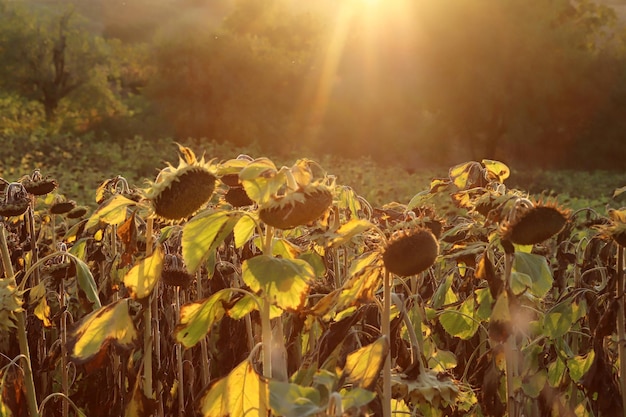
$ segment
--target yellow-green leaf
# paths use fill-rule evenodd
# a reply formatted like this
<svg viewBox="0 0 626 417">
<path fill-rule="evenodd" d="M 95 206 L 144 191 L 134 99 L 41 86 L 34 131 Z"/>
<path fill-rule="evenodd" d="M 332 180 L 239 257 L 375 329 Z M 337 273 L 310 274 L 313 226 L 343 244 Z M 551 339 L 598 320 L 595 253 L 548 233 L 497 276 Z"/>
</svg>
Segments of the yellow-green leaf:
<svg viewBox="0 0 626 417">
<path fill-rule="evenodd" d="M 133 347 L 137 338 L 137 333 L 128 309 L 128 303 L 129 299 L 125 298 L 101 308 L 91 313 L 82 319 L 76 326 L 71 333 L 68 339 L 68 345 L 71 356 L 76 360 L 80 362 L 86 361 L 98 354 L 102 349 L 112 342 L 119 347 L 125 349 L 129 349 Z"/>
<path fill-rule="evenodd" d="M 233 370 L 225 377 L 216 382 L 202 397 L 200 401 L 200 409 L 202 417 L 242 417 L 259 416 L 265 414 L 260 410 L 268 410 L 269 406 L 268 401 L 268 393 L 269 395 L 268 383 L 257 374 L 248 360 L 245 360 Z"/>
<path fill-rule="evenodd" d="M 594 350 L 590 350 L 588 354 L 575 356 L 567 360 L 567 366 L 569 370 L 569 374 L 573 381 L 578 382 L 582 379 L 584 375 L 588 372 L 595 358 L 595 354 Z"/>
<path fill-rule="evenodd" d="M 529 289 L 532 294 L 540 298 L 545 296 L 552 287 L 553 279 L 551 270 L 545 257 L 535 254 L 520 252 L 515 252 L 512 272 L 525 274 L 529 276 L 532 282 L 532 284 Z"/>
<path fill-rule="evenodd" d="M 235 247 L 240 248 L 247 242 L 251 239 L 254 234 L 256 227 L 256 222 L 254 218 L 249 214 L 248 214 L 241 217 L 235 226 L 233 231 L 235 240 Z"/>
<path fill-rule="evenodd" d="M 97 286 L 94 279 L 92 274 L 87 264 L 73 255 L 72 259 L 76 266 L 76 276 L 79 287 L 84 291 L 87 298 L 92 304 L 94 309 L 98 309 L 102 306 L 99 299 Z"/>
<path fill-rule="evenodd" d="M 97 225 L 101 221 L 113 225 L 119 225 L 127 218 L 127 208 L 136 205 L 136 202 L 127 198 L 120 194 L 116 194 L 115 196 L 99 207 L 90 217 L 85 227 L 87 229 Z"/>
<path fill-rule="evenodd" d="M 140 300 L 149 296 L 152 292 L 161 275 L 164 261 L 164 251 L 161 246 L 157 246 L 156 249 L 152 255 L 142 260 L 130 269 L 124 277 L 124 283 L 133 299 Z"/>
<path fill-rule="evenodd" d="M 501 183 L 505 181 L 510 175 L 510 170 L 508 166 L 501 162 L 487 159 L 483 159 L 482 164 L 487 171 L 489 179 L 496 180 Z"/>
<path fill-rule="evenodd" d="M 266 255 L 260 255 L 244 261 L 242 268 L 243 281 L 255 292 L 262 291 L 262 295 L 267 297 L 278 306 L 287 310 L 298 310 L 304 305 L 310 284 L 316 277 L 313 268 L 305 261 L 297 259 L 284 259 L 276 258 Z"/>
<path fill-rule="evenodd" d="M 355 218 L 340 226 L 335 232 L 337 236 L 332 239 L 329 246 L 336 247 L 342 245 L 348 242 L 355 236 L 360 234 L 374 226 L 372 223 L 367 220 Z"/>
<path fill-rule="evenodd" d="M 387 355 L 389 351 L 389 343 L 386 337 L 382 336 L 373 343 L 348 354 L 343 371 L 347 381 L 359 387 L 369 390 L 373 390 L 379 377 Z"/>
<path fill-rule="evenodd" d="M 29 296 L 30 303 L 31 305 L 36 304 L 34 311 L 35 316 L 40 319 L 43 323 L 45 327 L 51 327 L 52 325 L 50 318 L 50 308 L 48 304 L 46 296 L 46 292 L 45 281 L 41 281 L 39 284 L 31 288 Z"/>
<path fill-rule="evenodd" d="M 201 264 L 211 252 L 215 250 L 233 230 L 243 214 L 242 212 L 220 211 L 211 212 L 207 211 L 193 218 L 183 226 L 182 245 L 182 255 L 189 272 L 194 274 Z"/>
<path fill-rule="evenodd" d="M 325 411 L 325 407 L 320 406 L 321 398 L 318 390 L 311 387 L 306 387 L 292 383 L 270 380 L 269 384 L 270 400 L 270 405 L 273 412 L 277 415 L 285 417 L 304 417 Z"/>
<path fill-rule="evenodd" d="M 222 318 L 225 313 L 224 302 L 228 302 L 234 292 L 230 287 L 217 292 L 204 300 L 183 305 L 180 311 L 180 321 L 175 330 L 175 336 L 177 341 L 181 343 L 187 348 L 192 347 L 208 334 L 213 324 Z"/>
<path fill-rule="evenodd" d="M 573 322 L 573 306 L 571 298 L 566 300 L 558 304 L 549 310 L 544 317 L 543 323 L 544 329 L 544 334 L 551 339 L 556 339 L 561 337 L 569 331 Z"/>
<path fill-rule="evenodd" d="M 473 161 L 463 163 L 450 168 L 449 172 L 449 176 L 455 186 L 462 190 L 470 187 L 477 183 L 482 173 L 482 168 L 479 163 Z"/>
<path fill-rule="evenodd" d="M 474 297 L 468 297 L 461 305 L 458 309 L 454 309 L 450 308 L 443 311 L 439 318 L 439 320 L 443 328 L 451 335 L 466 340 L 471 338 L 476 332 L 479 326 L 479 322 L 477 316 L 477 310 L 475 307 L 475 302 Z"/>
</svg>

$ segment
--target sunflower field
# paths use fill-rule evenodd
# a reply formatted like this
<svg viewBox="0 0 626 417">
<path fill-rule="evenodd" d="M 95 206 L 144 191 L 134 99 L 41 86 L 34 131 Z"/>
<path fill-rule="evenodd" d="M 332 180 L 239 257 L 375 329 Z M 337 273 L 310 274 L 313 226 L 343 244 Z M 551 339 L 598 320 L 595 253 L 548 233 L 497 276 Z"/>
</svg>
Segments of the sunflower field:
<svg viewBox="0 0 626 417">
<path fill-rule="evenodd" d="M 119 174 L 103 181 L 92 193 L 94 203 L 78 204 L 62 196 L 63 182 L 38 169 L 20 177 L 0 179 L 0 416 L 24 417 L 71 416 L 280 416 L 291 417 L 318 416 L 618 416 L 626 414 L 626 361 L 624 293 L 626 208 L 568 207 L 548 195 L 535 199 L 525 191 L 506 185 L 512 170 L 496 160 L 469 161 L 449 168 L 447 176 L 433 179 L 405 203 L 374 204 L 314 159 L 303 158 L 282 166 L 269 158 L 242 154 L 220 159 L 199 158 L 190 146 L 178 145 L 179 160 L 164 167 L 141 189 Z M 613 190 L 616 198 L 626 191 L 624 187 Z"/>
</svg>

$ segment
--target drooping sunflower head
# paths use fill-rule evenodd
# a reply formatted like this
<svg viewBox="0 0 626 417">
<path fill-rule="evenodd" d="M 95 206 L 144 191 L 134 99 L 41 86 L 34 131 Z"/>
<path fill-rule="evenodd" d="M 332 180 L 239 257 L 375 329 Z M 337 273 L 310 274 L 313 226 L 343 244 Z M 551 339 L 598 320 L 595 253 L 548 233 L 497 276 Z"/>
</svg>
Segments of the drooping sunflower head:
<svg viewBox="0 0 626 417">
<path fill-rule="evenodd" d="M 76 202 L 73 200 L 66 200 L 59 196 L 55 200 L 55 202 L 50 206 L 49 210 L 51 214 L 66 214 L 70 212 L 76 208 Z"/>
<path fill-rule="evenodd" d="M 165 260 L 161 276 L 163 283 L 168 286 L 175 287 L 187 288 L 195 277 L 189 273 L 185 267 L 182 259 L 179 255 L 167 254 Z"/>
<path fill-rule="evenodd" d="M 259 209 L 259 217 L 265 223 L 279 229 L 291 229 L 298 226 L 310 224 L 321 217 L 331 205 L 333 200 L 333 196 L 330 188 L 321 183 L 311 183 L 296 190 L 288 192 L 282 196 L 274 197 L 264 204 Z"/>
<path fill-rule="evenodd" d="M 27 192 L 22 184 L 17 182 L 7 184 L 4 191 L 4 198 L 0 197 L 0 216 L 8 217 L 17 216 L 24 214 L 30 205 L 30 199 Z"/>
<path fill-rule="evenodd" d="M 437 240 L 431 230 L 425 227 L 418 226 L 412 228 L 404 229 L 394 232 L 384 250 L 383 255 L 383 262 L 388 271 L 402 277 L 415 275 L 420 273 L 432 266 L 438 256 L 439 250 L 439 245 Z"/>
<path fill-rule="evenodd" d="M 167 220 L 179 220 L 189 217 L 209 201 L 215 189 L 216 178 L 213 167 L 202 158 L 198 160 L 190 149 L 179 146 L 184 157 L 180 158 L 178 166 L 169 165 L 161 171 L 154 182 L 150 183 L 145 192 L 145 197 L 151 201 L 156 215 Z"/>
<path fill-rule="evenodd" d="M 511 210 L 507 219 L 501 223 L 500 230 L 502 239 L 520 245 L 530 245 L 540 243 L 548 239 L 561 231 L 568 222 L 569 212 L 560 208 L 555 204 L 548 204 L 527 202 L 521 205 L 516 204 Z"/>
<path fill-rule="evenodd" d="M 39 170 L 35 169 L 31 175 L 23 177 L 20 181 L 24 186 L 28 193 L 39 196 L 48 194 L 56 189 L 58 185 L 57 181 L 55 179 L 47 177 L 43 177 Z"/>
<path fill-rule="evenodd" d="M 615 242 L 622 247 L 626 247 L 626 208 L 622 208 L 618 210 L 614 209 L 609 209 L 608 212 L 609 219 L 606 225 L 596 227 L 601 231 L 603 236 L 610 238 Z"/>
</svg>

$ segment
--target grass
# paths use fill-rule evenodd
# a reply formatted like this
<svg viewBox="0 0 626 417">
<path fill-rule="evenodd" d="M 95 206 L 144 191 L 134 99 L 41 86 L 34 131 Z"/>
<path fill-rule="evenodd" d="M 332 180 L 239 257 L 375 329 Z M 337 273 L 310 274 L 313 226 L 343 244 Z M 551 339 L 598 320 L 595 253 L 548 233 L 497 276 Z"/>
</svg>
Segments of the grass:
<svg viewBox="0 0 626 417">
<path fill-rule="evenodd" d="M 15 181 L 38 167 L 43 174 L 56 178 L 60 185 L 58 192 L 80 204 L 95 206 L 95 190 L 105 180 L 120 175 L 125 177 L 132 186 L 143 187 L 146 179 L 153 179 L 166 162 L 177 164 L 177 148 L 170 138 L 148 139 L 138 137 L 126 140 L 98 140 L 88 137 L 37 137 L 6 139 L 8 143 L 0 149 L 0 177 L 8 181 Z M 328 155 L 297 154 L 278 156 L 265 153 L 255 145 L 245 148 L 198 139 L 180 141 L 209 159 L 214 158 L 218 161 L 234 158 L 243 153 L 255 157 L 268 156 L 277 164 L 292 165 L 296 159 L 305 157 L 317 161 L 328 173 L 336 176 L 338 184 L 350 186 L 376 208 L 391 202 L 408 203 L 415 194 L 428 189 L 432 178 L 448 177 L 448 168 L 410 173 L 400 167 L 379 165 L 370 158 L 349 159 Z M 512 175 L 505 183 L 509 187 L 527 191 L 532 197 L 556 199 L 571 209 L 590 207 L 604 214 L 607 206 L 617 208 L 626 205 L 626 194 L 613 200 L 612 196 L 615 189 L 626 185 L 626 173 L 603 171 L 588 172 L 582 171 L 553 171 L 531 170 L 519 171 L 512 167 Z"/>
</svg>

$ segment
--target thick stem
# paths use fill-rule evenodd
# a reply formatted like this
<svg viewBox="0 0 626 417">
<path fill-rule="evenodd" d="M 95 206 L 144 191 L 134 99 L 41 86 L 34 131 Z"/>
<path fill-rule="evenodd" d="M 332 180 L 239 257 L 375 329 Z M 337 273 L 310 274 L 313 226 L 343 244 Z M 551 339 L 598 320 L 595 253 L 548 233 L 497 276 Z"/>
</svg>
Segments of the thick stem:
<svg viewBox="0 0 626 417">
<path fill-rule="evenodd" d="M 61 367 L 62 391 L 64 395 L 69 396 L 69 381 L 67 369 L 67 316 L 65 310 L 61 315 L 60 322 L 61 344 Z M 62 312 L 65 307 L 65 296 L 63 279 L 58 287 L 60 287 L 60 306 Z M 68 417 L 69 409 L 69 403 L 64 400 L 62 407 L 62 413 L 63 417 Z"/>
<path fill-rule="evenodd" d="M 26 392 L 27 405 L 30 417 L 39 417 L 36 393 L 33 377 L 31 360 L 27 336 L 27 332 L 25 322 L 25 311 L 15 313 L 19 347 L 25 363 L 23 368 L 24 374 L 24 380 Z M 15 278 L 10 256 L 8 249 L 4 225 L 0 223 L 0 250 L 6 278 L 12 280 L 15 285 Z"/>
<path fill-rule="evenodd" d="M 271 363 L 272 353 L 272 332 L 270 318 L 270 302 L 265 296 L 261 301 L 261 306 L 262 308 L 260 312 L 261 317 L 262 333 L 263 359 L 263 375 L 267 378 L 271 378 L 272 374 L 272 367 Z"/>
<path fill-rule="evenodd" d="M 178 370 L 178 380 L 179 384 L 178 395 L 178 403 L 179 407 L 178 412 L 179 417 L 183 417 L 185 415 L 184 410 L 185 406 L 184 395 L 184 380 L 183 369 L 182 348 L 180 343 L 176 343 L 176 350 Z M 179 318 L 180 316 L 180 288 L 176 286 L 175 291 L 175 307 L 176 317 Z"/>
<path fill-rule="evenodd" d="M 517 417 L 518 413 L 515 397 L 514 381 L 517 374 L 517 351 L 515 329 L 513 329 L 510 335 L 504 344 L 506 367 L 507 404 L 507 417 Z M 506 290 L 510 289 L 512 267 L 514 256 L 514 254 L 505 254 L 505 274 Z"/>
<path fill-rule="evenodd" d="M 152 296 L 149 296 L 149 302 L 147 307 L 144 311 L 144 315 L 143 319 L 144 323 L 144 347 L 143 366 L 144 370 L 143 391 L 145 396 L 149 399 L 155 399 L 153 391 L 153 376 L 152 355 L 153 349 L 152 326 Z M 153 218 L 148 218 L 147 222 L 146 239 L 146 257 L 150 256 L 152 252 L 152 244 L 153 226 L 154 222 Z"/>
<path fill-rule="evenodd" d="M 620 375 L 620 381 L 621 395 L 623 407 L 623 416 L 626 417 L 626 345 L 625 322 L 624 293 L 624 250 L 618 245 L 617 254 L 617 282 L 616 286 L 618 302 L 617 328 L 619 344 L 619 359 L 620 365 L 619 369 Z"/>
<path fill-rule="evenodd" d="M 201 339 L 200 344 L 202 357 L 201 364 L 201 376 L 203 384 L 203 387 L 207 387 L 210 381 L 209 357 L 206 337 Z M 204 297 L 203 293 L 203 289 L 201 280 L 201 276 L 200 272 L 196 272 L 196 281 L 197 295 L 198 299 L 202 299 Z"/>
<path fill-rule="evenodd" d="M 391 274 L 385 269 L 384 275 L 383 292 L 383 311 L 381 319 L 381 333 L 389 341 L 391 340 L 390 333 L 391 300 Z M 391 417 L 391 356 L 389 352 L 385 359 L 385 363 L 383 369 L 383 392 L 381 400 L 383 411 L 383 417 Z"/>
</svg>

